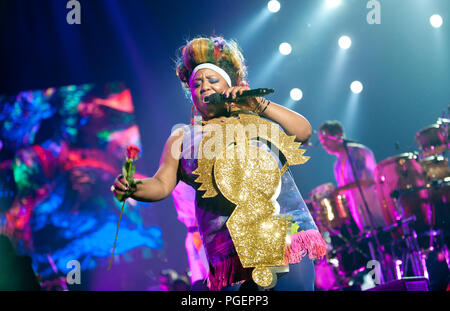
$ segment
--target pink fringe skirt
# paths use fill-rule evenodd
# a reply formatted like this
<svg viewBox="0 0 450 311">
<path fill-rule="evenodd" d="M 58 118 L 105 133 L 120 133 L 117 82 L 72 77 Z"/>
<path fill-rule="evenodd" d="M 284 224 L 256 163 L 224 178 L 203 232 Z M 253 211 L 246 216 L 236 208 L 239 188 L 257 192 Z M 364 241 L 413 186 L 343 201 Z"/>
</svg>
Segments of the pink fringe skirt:
<svg viewBox="0 0 450 311">
<path fill-rule="evenodd" d="M 320 259 L 326 254 L 326 244 L 318 230 L 310 229 L 311 230 L 301 231 L 291 236 L 291 242 L 285 247 L 285 264 L 292 264 L 299 263 L 307 253 L 310 259 Z M 225 287 L 241 283 L 246 280 L 250 279 L 253 268 L 243 268 L 238 256 L 233 256 L 213 265 L 214 272 L 210 271 L 208 279 L 208 286 L 210 290 L 217 291 Z"/>
</svg>

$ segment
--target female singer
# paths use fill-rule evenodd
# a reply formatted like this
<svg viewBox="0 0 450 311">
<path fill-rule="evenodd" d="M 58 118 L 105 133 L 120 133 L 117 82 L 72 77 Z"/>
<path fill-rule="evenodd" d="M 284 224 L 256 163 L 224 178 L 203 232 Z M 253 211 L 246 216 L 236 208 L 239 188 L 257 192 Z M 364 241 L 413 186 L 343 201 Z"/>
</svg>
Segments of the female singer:
<svg viewBox="0 0 450 311">
<path fill-rule="evenodd" d="M 300 114 L 266 99 L 262 97 L 226 103 L 224 109 L 218 109 L 207 102 L 204 98 L 214 93 L 220 93 L 234 98 L 249 88 L 245 80 L 247 73 L 243 56 L 237 44 L 233 41 L 228 41 L 220 37 L 200 37 L 192 40 L 182 47 L 180 56 L 177 62 L 176 73 L 193 104 L 192 108 L 195 112 L 195 118 L 191 118 L 191 124 L 172 132 L 165 145 L 157 172 L 150 178 L 142 179 L 130 196 L 135 200 L 149 202 L 162 200 L 168 197 L 180 179 L 196 189 L 196 215 L 198 226 L 206 252 L 209 266 L 208 287 L 212 290 L 238 290 L 243 283 L 251 284 L 251 268 L 243 268 L 225 223 L 235 206 L 222 195 L 206 198 L 201 197 L 204 191 L 198 189 L 200 184 L 194 181 L 198 176 L 192 173 L 197 167 L 198 146 L 202 137 L 201 124 L 217 118 L 238 118 L 237 112 L 257 115 L 279 125 L 288 135 L 295 136 L 296 142 L 305 142 L 311 137 L 312 129 L 308 121 Z M 280 206 L 280 213 L 291 215 L 300 228 L 291 238 L 291 243 L 285 248 L 289 264 L 289 272 L 278 276 L 278 281 L 273 290 L 314 290 L 314 268 L 313 259 L 323 257 L 326 245 L 321 236 L 294 181 L 291 173 L 289 169 L 281 176 L 281 190 L 277 200 Z M 129 183 L 120 174 L 114 182 L 112 189 L 114 193 L 124 195 Z"/>
</svg>

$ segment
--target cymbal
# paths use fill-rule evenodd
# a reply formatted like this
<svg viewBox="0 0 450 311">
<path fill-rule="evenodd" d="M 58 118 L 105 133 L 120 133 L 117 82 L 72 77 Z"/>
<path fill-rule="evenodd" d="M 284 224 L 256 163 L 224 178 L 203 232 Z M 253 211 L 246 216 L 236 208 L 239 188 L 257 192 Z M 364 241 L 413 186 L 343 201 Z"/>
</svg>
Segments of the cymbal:
<svg viewBox="0 0 450 311">
<path fill-rule="evenodd" d="M 450 119 L 448 118 L 440 118 L 442 117 L 438 118 L 437 123 L 438 124 L 450 123 Z"/>
</svg>

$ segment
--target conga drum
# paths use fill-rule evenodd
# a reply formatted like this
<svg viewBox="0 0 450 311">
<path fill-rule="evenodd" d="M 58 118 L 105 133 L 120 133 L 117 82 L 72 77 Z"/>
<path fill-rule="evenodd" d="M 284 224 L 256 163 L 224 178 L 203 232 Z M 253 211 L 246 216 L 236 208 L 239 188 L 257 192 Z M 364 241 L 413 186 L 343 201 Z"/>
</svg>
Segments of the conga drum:
<svg viewBox="0 0 450 311">
<path fill-rule="evenodd" d="M 373 229 L 382 228 L 386 226 L 386 223 L 384 219 L 383 210 L 380 205 L 376 186 L 374 180 L 360 180 L 358 184 L 353 182 L 340 187 L 335 190 L 336 194 L 335 194 L 340 200 L 338 201 L 345 201 L 351 216 L 357 227 L 359 232 L 363 234 Z"/>
<path fill-rule="evenodd" d="M 364 266 L 368 262 L 369 258 L 361 254 L 361 250 L 367 255 L 369 252 L 366 246 L 356 240 L 360 233 L 353 219 L 348 207 L 347 199 L 333 184 L 329 183 L 318 186 L 309 193 L 313 207 L 314 213 L 319 230 L 329 236 L 331 250 L 328 254 L 327 262 L 322 262 L 317 268 L 321 271 L 320 274 L 325 271 L 329 271 L 323 268 L 326 266 L 334 271 L 337 279 L 348 277 L 356 270 Z M 338 270 L 332 267 L 330 262 L 338 260 Z"/>
<path fill-rule="evenodd" d="M 445 177 L 450 177 L 450 170 L 449 166 L 448 159 L 441 155 L 431 155 L 433 156 L 426 157 L 420 160 L 419 162 L 423 170 L 426 175 L 426 181 L 431 182 L 441 180 L 447 178 Z"/>
<path fill-rule="evenodd" d="M 439 118 L 436 124 L 433 124 L 422 129 L 416 133 L 415 140 L 421 152 L 421 157 L 423 158 L 431 155 L 438 154 L 442 153 L 449 148 L 449 133 L 448 129 L 449 125 L 449 119 Z"/>
<path fill-rule="evenodd" d="M 434 220 L 435 228 L 443 230 L 445 234 L 449 235 L 450 227 L 450 169 L 448 165 L 448 159 L 441 155 L 433 155 L 420 160 L 421 167 L 426 175 L 426 180 L 429 187 L 428 191 L 431 201 L 432 208 L 434 216 Z"/>
<path fill-rule="evenodd" d="M 443 230 L 448 235 L 450 228 L 450 169 L 448 159 L 450 153 L 449 149 L 450 145 L 449 134 L 450 119 L 446 118 L 438 118 L 436 123 L 423 129 L 416 134 L 415 140 L 421 151 L 421 158 L 420 163 L 426 175 L 426 179 L 430 186 L 429 190 L 429 194 L 431 198 L 431 204 L 434 212 L 435 222 L 435 228 Z"/>
<path fill-rule="evenodd" d="M 414 226 L 417 232 L 424 232 L 434 225 L 433 220 L 433 213 L 431 208 L 428 190 L 424 189 L 426 182 L 424 172 L 418 160 L 418 155 L 411 153 L 404 153 L 399 155 L 386 159 L 377 164 L 375 172 L 375 178 L 379 195 L 387 225 L 390 225 L 400 220 L 414 215 L 416 219 Z M 393 236 L 398 238 L 398 235 Z"/>
<path fill-rule="evenodd" d="M 329 228 L 340 231 L 342 226 L 350 221 L 351 216 L 345 203 L 345 198 L 336 193 L 336 189 L 333 184 L 327 183 L 316 187 L 309 193 L 314 209 L 314 213 L 318 217 L 317 221 L 321 227 L 322 232 Z"/>
</svg>

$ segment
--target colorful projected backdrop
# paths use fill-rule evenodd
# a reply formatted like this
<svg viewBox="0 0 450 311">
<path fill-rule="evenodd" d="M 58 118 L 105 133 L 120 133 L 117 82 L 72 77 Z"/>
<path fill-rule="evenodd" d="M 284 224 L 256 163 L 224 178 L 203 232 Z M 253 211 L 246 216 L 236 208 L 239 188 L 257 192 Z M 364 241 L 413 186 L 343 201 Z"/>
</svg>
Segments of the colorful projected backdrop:
<svg viewBox="0 0 450 311">
<path fill-rule="evenodd" d="M 70 270 L 65 266 L 69 260 L 79 260 L 82 271 L 96 268 L 100 264 L 106 267 L 113 245 L 121 204 L 113 199 L 109 187 L 120 169 L 125 156 L 126 145 L 133 144 L 141 147 L 139 131 L 134 119 L 134 109 L 130 91 L 121 82 L 100 86 L 89 84 L 22 92 L 12 96 L 0 96 L 0 231 L 12 238 L 22 252 L 32 257 L 35 271 L 45 280 L 54 280 Z M 115 255 L 129 262 L 138 259 L 161 258 L 162 248 L 161 232 L 152 219 L 149 204 L 129 200 L 122 217 Z M 136 177 L 144 177 L 137 172 Z"/>
</svg>

